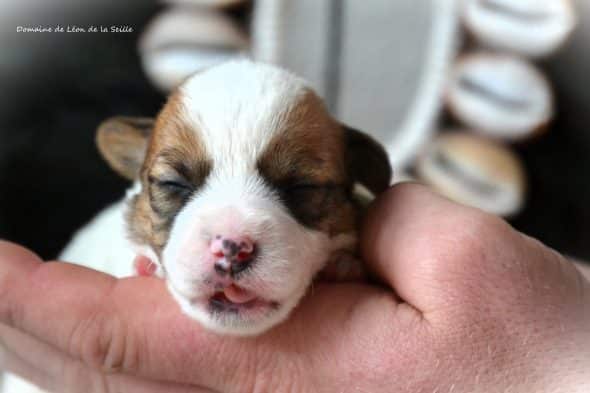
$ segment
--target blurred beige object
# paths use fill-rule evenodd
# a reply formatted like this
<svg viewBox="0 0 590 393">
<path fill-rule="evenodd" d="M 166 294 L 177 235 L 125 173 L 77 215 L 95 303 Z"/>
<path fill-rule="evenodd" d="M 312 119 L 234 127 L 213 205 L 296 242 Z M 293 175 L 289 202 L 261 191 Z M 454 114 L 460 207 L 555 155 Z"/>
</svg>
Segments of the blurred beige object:
<svg viewBox="0 0 590 393">
<path fill-rule="evenodd" d="M 523 55 L 536 57 L 547 55 L 556 50 L 568 37 L 576 25 L 576 19 L 573 6 L 569 0 L 465 0 L 463 4 L 463 17 L 468 30 L 483 44 L 493 48 L 515 52 Z"/>
<path fill-rule="evenodd" d="M 214 7 L 222 8 L 236 6 L 242 4 L 246 2 L 246 0 L 163 0 L 163 2 L 168 4 L 183 5 L 195 6 Z"/>
<path fill-rule="evenodd" d="M 442 95 L 449 69 L 458 50 L 460 38 L 458 5 L 456 0 L 402 1 L 364 0 L 256 0 L 254 4 L 253 37 L 253 54 L 256 59 L 278 64 L 306 78 L 326 101 L 333 114 L 352 126 L 368 132 L 385 146 L 396 173 L 411 163 L 420 149 L 434 135 L 442 101 Z"/>
<path fill-rule="evenodd" d="M 447 92 L 447 100 L 450 111 L 462 122 L 470 128 L 486 136 L 512 141 L 526 138 L 543 129 L 553 117 L 553 95 L 547 79 L 530 63 L 516 56 L 481 52 L 462 57 L 455 66 L 449 81 Z"/>
<path fill-rule="evenodd" d="M 180 84 L 185 78 L 200 70 L 223 62 L 239 56 L 248 49 L 248 39 L 245 33 L 241 31 L 231 18 L 218 11 L 208 9 L 180 7 L 175 7 L 160 14 L 152 21 L 143 34 L 139 46 L 144 70 L 154 84 L 165 92 L 169 91 Z"/>
<path fill-rule="evenodd" d="M 518 212 L 523 206 L 525 194 L 525 175 L 523 167 L 517 156 L 506 147 L 502 145 L 478 136 L 466 133 L 451 132 L 441 134 L 430 144 L 417 161 L 416 170 L 419 179 L 442 194 L 458 202 L 479 208 L 485 211 L 502 216 L 511 216 Z"/>
</svg>

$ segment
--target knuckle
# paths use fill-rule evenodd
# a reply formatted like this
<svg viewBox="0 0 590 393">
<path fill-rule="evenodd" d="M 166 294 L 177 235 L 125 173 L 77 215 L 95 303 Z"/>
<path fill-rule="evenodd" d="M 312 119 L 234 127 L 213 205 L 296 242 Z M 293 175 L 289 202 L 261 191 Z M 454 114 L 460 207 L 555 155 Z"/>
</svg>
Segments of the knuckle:
<svg viewBox="0 0 590 393">
<path fill-rule="evenodd" d="M 137 354 L 136 347 L 129 338 L 125 323 L 120 319 L 102 311 L 97 311 L 84 320 L 79 322 L 70 338 L 69 348 L 71 353 L 75 354 L 83 363 L 92 368 L 103 373 L 114 373 L 123 370 L 134 370 L 137 364 Z"/>
</svg>

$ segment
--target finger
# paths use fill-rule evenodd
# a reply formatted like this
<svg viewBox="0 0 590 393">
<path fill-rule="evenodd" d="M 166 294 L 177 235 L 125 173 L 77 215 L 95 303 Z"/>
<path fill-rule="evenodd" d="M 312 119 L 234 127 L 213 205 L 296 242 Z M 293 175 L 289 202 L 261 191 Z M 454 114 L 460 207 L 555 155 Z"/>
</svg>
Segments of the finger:
<svg viewBox="0 0 590 393">
<path fill-rule="evenodd" d="M 577 296 L 579 283 L 578 274 L 570 263 L 566 263 L 565 259 L 536 240 L 523 235 L 513 229 L 503 220 L 475 209 L 456 204 L 416 184 L 401 184 L 392 188 L 377 200 L 368 211 L 361 240 L 361 250 L 369 265 L 387 282 L 391 285 L 402 299 L 424 313 L 451 308 L 464 311 L 470 307 L 480 310 L 482 305 L 499 308 L 511 305 L 516 310 L 528 308 L 534 310 L 536 305 L 549 303 L 553 294 L 546 287 L 559 288 L 564 302 Z"/>
<path fill-rule="evenodd" d="M 1 324 L 0 325 L 0 344 L 5 361 L 2 368 L 18 375 L 47 390 L 54 390 L 55 388 L 51 383 L 50 375 L 55 375 L 62 369 L 63 365 L 62 359 L 58 358 L 58 354 L 56 350 L 45 343 L 43 343 L 19 331 Z"/>
<path fill-rule="evenodd" d="M 103 372 L 125 372 L 142 376 L 198 384 L 212 388 L 225 387 L 240 377 L 240 370 L 250 370 L 255 364 L 249 361 L 255 350 L 253 341 L 218 336 L 205 331 L 195 322 L 182 315 L 178 306 L 169 295 L 162 280 L 151 278 L 132 278 L 121 280 L 80 266 L 63 263 L 41 263 L 35 255 L 20 247 L 0 241 L 0 322 L 20 330 L 52 346 L 87 365 Z M 160 359 L 171 359 L 162 363 Z"/>
<path fill-rule="evenodd" d="M 466 237 L 470 237 L 469 232 L 474 225 L 470 221 L 471 210 L 455 204 L 420 185 L 405 183 L 393 187 L 377 199 L 368 210 L 361 235 L 361 252 L 371 269 L 395 289 L 397 293 L 403 300 L 422 312 L 427 312 L 438 307 L 441 302 L 442 286 L 450 283 L 439 281 L 443 278 L 440 274 L 442 269 L 449 269 L 455 261 L 457 255 L 465 244 Z"/>
<path fill-rule="evenodd" d="M 64 393 L 86 391 L 84 392 L 104 391 L 103 387 L 106 382 L 104 376 L 94 370 L 89 368 L 46 343 L 20 331 L 0 324 L 0 337 L 6 358 L 5 368 L 9 371 L 38 386 L 44 391 L 59 392 Z M 7 383 L 6 389 L 16 390 L 15 382 L 19 387 L 22 382 L 13 380 Z"/>
<path fill-rule="evenodd" d="M 218 335 L 205 331 L 195 322 L 182 315 L 177 305 L 169 296 L 162 280 L 151 278 L 132 278 L 120 280 L 79 266 L 62 263 L 41 263 L 27 252 L 10 244 L 0 244 L 0 320 L 54 347 L 102 374 L 117 375 L 124 374 L 161 380 L 194 384 L 219 391 L 251 391 L 263 383 L 281 385 L 303 381 L 307 372 L 322 376 L 333 366 L 317 362 L 311 371 L 309 358 L 323 359 L 327 353 L 342 351 L 343 347 L 337 339 L 343 334 L 325 335 L 318 332 L 356 331 L 345 327 L 362 326 L 364 331 L 374 336 L 390 324 L 397 305 L 390 293 L 371 286 L 353 285 L 318 285 L 304 301 L 289 321 L 261 336 L 253 338 L 238 338 Z M 353 342 L 358 335 L 351 333 L 346 340 Z"/>
<path fill-rule="evenodd" d="M 458 298 L 457 290 L 464 297 L 467 286 L 478 287 L 491 278 L 486 268 L 502 260 L 499 256 L 499 251 L 512 247 L 513 243 L 522 243 L 522 239 L 504 221 L 475 209 L 454 203 L 420 185 L 407 183 L 395 186 L 376 200 L 369 210 L 363 228 L 361 243 L 362 253 L 372 269 L 395 289 L 402 299 L 424 313 L 452 305 Z"/>
<path fill-rule="evenodd" d="M 41 370 L 34 367 L 19 356 L 0 346 L 0 357 L 1 355 L 0 371 L 3 375 L 0 375 L 0 387 L 3 392 L 27 392 L 32 390 L 30 386 L 32 384 L 48 391 L 49 388 L 47 375 Z"/>
<path fill-rule="evenodd" d="M 53 391 L 62 393 L 73 392 L 85 392 L 89 393 L 109 391 L 131 393 L 158 393 L 162 392 L 179 393 L 203 393 L 213 391 L 195 386 L 144 379 L 119 373 L 113 374 L 104 374 L 68 357 L 54 348 L 21 332 L 0 324 L 0 338 L 2 342 L 4 363 L 2 368 L 25 379 L 21 380 L 9 375 L 2 387 L 8 392 L 15 392 L 24 391 L 29 382 L 46 391 Z"/>
</svg>

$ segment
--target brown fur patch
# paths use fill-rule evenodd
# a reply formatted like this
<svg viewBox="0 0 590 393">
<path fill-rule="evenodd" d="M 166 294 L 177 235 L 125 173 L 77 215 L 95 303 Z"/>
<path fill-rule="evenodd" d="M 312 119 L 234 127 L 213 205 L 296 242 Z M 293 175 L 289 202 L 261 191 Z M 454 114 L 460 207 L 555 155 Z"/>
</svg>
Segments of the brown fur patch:
<svg viewBox="0 0 590 393">
<path fill-rule="evenodd" d="M 154 126 L 154 120 L 150 118 L 139 118 L 119 116 L 104 121 L 99 127 L 96 136 L 96 140 L 98 148 L 103 157 L 111 167 L 122 176 L 132 180 L 138 177 L 146 152 L 148 138 Z"/>
<path fill-rule="evenodd" d="M 352 183 L 348 175 L 345 160 L 346 149 L 342 127 L 328 115 L 323 103 L 313 92 L 309 91 L 287 115 L 286 123 L 289 127 L 274 138 L 258 161 L 259 172 L 279 193 L 283 201 L 297 220 L 304 225 L 334 235 L 355 230 L 357 211 L 351 197 Z"/>
<path fill-rule="evenodd" d="M 204 182 L 211 169 L 211 163 L 206 154 L 204 146 L 197 133 L 187 125 L 183 123 L 182 108 L 179 96 L 176 92 L 170 98 L 157 120 L 155 126 L 141 173 L 142 192 L 130 201 L 129 209 L 127 217 L 129 230 L 134 241 L 150 244 L 159 255 L 167 242 L 174 218 L 190 197 Z"/>
</svg>

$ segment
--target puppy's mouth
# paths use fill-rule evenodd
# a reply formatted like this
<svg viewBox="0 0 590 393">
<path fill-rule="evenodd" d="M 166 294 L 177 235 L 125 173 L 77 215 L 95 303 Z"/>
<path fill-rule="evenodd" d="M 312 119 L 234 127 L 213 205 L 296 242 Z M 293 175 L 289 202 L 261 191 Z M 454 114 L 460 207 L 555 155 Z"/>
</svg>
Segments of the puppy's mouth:
<svg viewBox="0 0 590 393">
<path fill-rule="evenodd" d="M 235 313 L 245 311 L 265 310 L 270 310 L 278 308 L 279 304 L 276 302 L 264 299 L 248 289 L 245 289 L 234 284 L 231 284 L 223 289 L 215 292 L 209 299 L 208 302 L 209 310 L 215 313 L 226 312 Z"/>
</svg>

